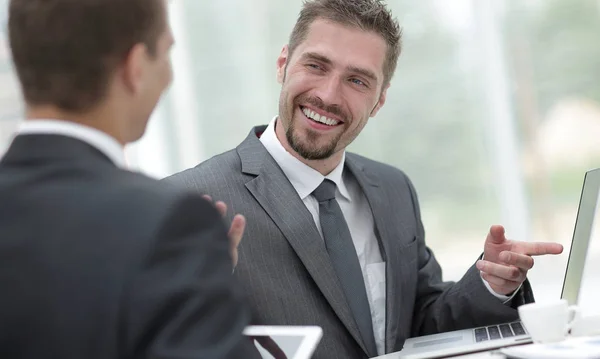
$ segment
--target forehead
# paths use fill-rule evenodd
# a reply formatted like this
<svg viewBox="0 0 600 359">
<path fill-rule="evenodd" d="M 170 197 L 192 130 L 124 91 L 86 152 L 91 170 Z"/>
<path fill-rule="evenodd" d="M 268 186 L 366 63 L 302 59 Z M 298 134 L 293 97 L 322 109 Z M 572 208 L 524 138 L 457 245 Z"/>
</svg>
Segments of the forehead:
<svg viewBox="0 0 600 359">
<path fill-rule="evenodd" d="M 387 48 L 387 44 L 381 36 L 371 31 L 366 31 L 356 27 L 347 26 L 325 20 L 317 19 L 311 24 L 304 40 L 297 48 L 293 56 L 299 58 L 306 52 L 314 52 L 329 58 L 336 66 L 345 67 L 355 67 L 368 69 L 383 78 L 383 67 Z"/>
</svg>

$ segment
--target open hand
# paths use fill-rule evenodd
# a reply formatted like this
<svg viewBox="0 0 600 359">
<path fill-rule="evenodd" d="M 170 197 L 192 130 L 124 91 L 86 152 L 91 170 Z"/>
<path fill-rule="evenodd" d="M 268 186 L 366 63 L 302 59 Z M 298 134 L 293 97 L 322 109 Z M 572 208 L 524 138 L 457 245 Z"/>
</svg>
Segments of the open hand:
<svg viewBox="0 0 600 359">
<path fill-rule="evenodd" d="M 240 214 L 236 214 L 233 218 L 230 228 L 228 232 L 228 236 L 230 241 L 230 251 L 234 269 L 237 264 L 238 260 L 238 246 L 242 239 L 246 224 L 246 220 L 244 216 Z M 216 201 L 214 204 L 216 208 L 223 217 L 226 215 L 227 209 L 227 205 L 222 201 Z M 204 195 L 203 197 L 210 202 L 212 202 L 212 198 L 208 195 Z"/>
</svg>

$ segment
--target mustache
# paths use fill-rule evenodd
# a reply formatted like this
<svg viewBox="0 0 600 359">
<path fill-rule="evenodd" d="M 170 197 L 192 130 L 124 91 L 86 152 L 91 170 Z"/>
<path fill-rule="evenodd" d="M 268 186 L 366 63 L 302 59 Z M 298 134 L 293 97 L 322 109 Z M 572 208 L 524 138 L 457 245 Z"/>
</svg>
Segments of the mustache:
<svg viewBox="0 0 600 359">
<path fill-rule="evenodd" d="M 296 104 L 306 103 L 325 112 L 327 112 L 340 117 L 345 123 L 348 117 L 345 112 L 341 109 L 339 105 L 332 105 L 324 103 L 320 98 L 316 97 L 303 97 L 298 100 Z"/>
</svg>

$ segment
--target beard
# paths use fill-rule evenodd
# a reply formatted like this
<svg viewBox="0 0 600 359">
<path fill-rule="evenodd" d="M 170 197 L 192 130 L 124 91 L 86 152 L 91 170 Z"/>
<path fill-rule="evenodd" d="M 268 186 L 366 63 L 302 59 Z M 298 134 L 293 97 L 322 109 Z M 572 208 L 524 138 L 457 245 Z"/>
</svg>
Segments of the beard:
<svg viewBox="0 0 600 359">
<path fill-rule="evenodd" d="M 294 132 L 295 128 L 293 120 L 286 131 L 286 138 L 292 149 L 302 157 L 307 160 L 322 160 L 331 157 L 335 152 L 338 143 L 342 133 L 337 136 L 328 143 L 319 147 L 317 144 L 319 135 L 313 131 L 308 130 L 306 134 L 306 140 L 304 141 L 297 136 Z"/>
<path fill-rule="evenodd" d="M 304 140 L 296 131 L 296 123 L 297 119 L 294 119 L 295 109 L 298 108 L 300 103 L 304 103 L 309 104 L 314 107 L 341 117 L 344 121 L 343 126 L 347 126 L 349 117 L 336 105 L 326 105 L 320 98 L 305 96 L 298 96 L 292 103 L 291 109 L 285 102 L 285 98 L 283 91 L 279 104 L 280 112 L 280 118 L 284 113 L 287 118 L 282 118 L 281 121 L 288 124 L 285 134 L 287 141 L 292 149 L 303 158 L 307 160 L 322 160 L 331 157 L 336 151 L 341 137 L 345 131 L 342 131 L 325 144 L 319 144 L 321 136 L 318 132 L 308 129 L 306 131 Z"/>
</svg>

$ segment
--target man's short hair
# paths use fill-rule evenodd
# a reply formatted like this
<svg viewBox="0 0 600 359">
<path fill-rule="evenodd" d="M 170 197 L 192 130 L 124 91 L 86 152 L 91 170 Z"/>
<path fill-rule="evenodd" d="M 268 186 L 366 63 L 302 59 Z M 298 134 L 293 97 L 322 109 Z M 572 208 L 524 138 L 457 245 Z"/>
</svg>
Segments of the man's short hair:
<svg viewBox="0 0 600 359">
<path fill-rule="evenodd" d="M 53 105 L 63 110 L 74 112 L 86 111 L 98 104 L 106 95 L 110 78 L 121 61 L 123 61 L 135 44 L 144 43 L 152 56 L 155 52 L 158 39 L 166 27 L 164 1 L 160 0 L 10 0 L 8 19 L 8 35 L 14 66 L 21 85 L 25 102 L 29 105 Z"/>
<path fill-rule="evenodd" d="M 393 18 L 391 12 L 381 0 L 305 0 L 296 23 L 289 40 L 289 57 L 291 57 L 297 46 L 305 40 L 310 26 L 317 19 L 326 20 L 346 26 L 359 28 L 366 31 L 371 31 L 381 36 L 387 44 L 387 51 L 383 69 L 384 77 L 384 86 L 388 85 L 395 71 L 401 50 L 401 30 L 397 20 Z"/>
</svg>

